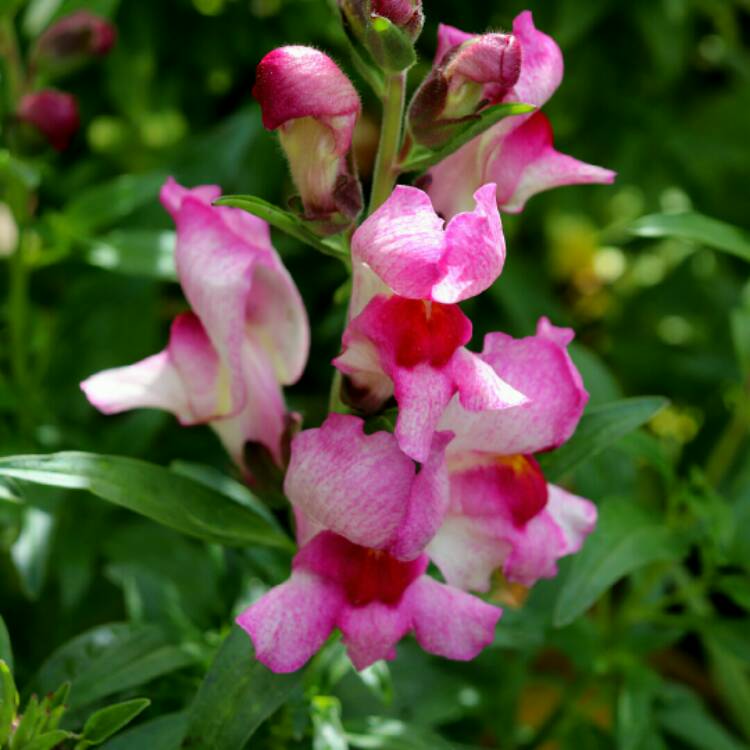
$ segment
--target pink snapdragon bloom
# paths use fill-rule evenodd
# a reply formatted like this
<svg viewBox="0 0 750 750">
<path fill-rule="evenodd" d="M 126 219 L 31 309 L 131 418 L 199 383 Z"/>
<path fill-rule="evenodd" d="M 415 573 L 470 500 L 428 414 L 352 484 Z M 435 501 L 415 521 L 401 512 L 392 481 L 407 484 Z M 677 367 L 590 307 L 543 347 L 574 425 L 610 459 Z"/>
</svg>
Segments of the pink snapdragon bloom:
<svg viewBox="0 0 750 750">
<path fill-rule="evenodd" d="M 455 435 L 447 450 L 446 462 L 451 484 L 451 499 L 445 522 L 427 549 L 429 554 L 450 584 L 466 590 L 487 591 L 493 571 L 500 568 L 507 580 L 529 586 L 539 579 L 555 576 L 559 557 L 577 552 L 596 523 L 596 506 L 547 482 L 532 454 L 559 446 L 573 434 L 588 398 L 579 374 L 566 351 L 574 333 L 570 329 L 556 328 L 542 317 L 536 335 L 518 340 L 500 333 L 488 334 L 481 358 L 512 386 L 523 388 L 529 400 L 522 405 L 499 412 L 468 412 L 456 398 L 442 417 L 439 427 L 452 430 Z"/>
<path fill-rule="evenodd" d="M 73 136 L 80 126 L 80 120 L 77 101 L 72 94 L 50 89 L 45 89 L 24 95 L 20 100 L 16 115 L 20 121 L 27 123 L 38 131 L 56 151 L 62 151 L 67 148 Z"/>
<path fill-rule="evenodd" d="M 352 244 L 355 270 L 350 322 L 343 336 L 341 355 L 333 361 L 336 367 L 349 378 L 346 395 L 357 408 L 374 412 L 393 395 L 400 408 L 395 434 L 403 451 L 418 462 L 427 459 L 433 434 L 444 409 L 457 392 L 464 407 L 470 410 L 501 409 L 523 402 L 524 396 L 503 382 L 487 364 L 463 347 L 471 338 L 472 324 L 455 303 L 477 294 L 489 287 L 501 272 L 505 257 L 505 247 L 493 185 L 486 185 L 475 193 L 475 210 L 454 217 L 447 225 L 436 215 L 427 194 L 413 187 L 397 186 L 390 198 L 355 231 Z"/>
<path fill-rule="evenodd" d="M 160 408 L 171 412 L 185 425 L 208 423 L 215 430 L 234 460 L 242 467 L 244 446 L 248 441 L 262 444 L 280 466 L 282 462 L 282 439 L 289 420 L 280 386 L 296 382 L 305 367 L 309 345 L 309 328 L 304 306 L 296 287 L 271 244 L 268 224 L 242 210 L 210 205 L 221 193 L 219 186 L 207 185 L 188 190 L 170 178 L 161 190 L 161 201 L 177 224 L 176 264 L 182 288 L 194 312 L 181 314 L 174 320 L 167 349 L 136 364 L 100 372 L 80 384 L 90 402 L 104 413 L 111 414 L 142 407 Z"/>
<path fill-rule="evenodd" d="M 431 169 L 428 174 L 427 189 L 437 210 L 448 218 L 470 206 L 471 195 L 478 186 L 488 182 L 496 182 L 498 207 L 512 213 L 520 212 L 530 197 L 545 190 L 564 185 L 614 182 L 615 172 L 582 162 L 554 150 L 552 129 L 545 115 L 538 113 L 507 117 Z M 521 102 L 540 107 L 550 98 L 562 80 L 563 68 L 562 54 L 553 39 L 535 28 L 530 10 L 524 11 L 514 19 L 513 36 L 520 42 L 522 59 L 520 77 L 513 88 L 489 103 Z M 456 44 L 463 44 L 473 36 L 442 24 L 438 30 L 437 66 Z"/>
<path fill-rule="evenodd" d="M 300 668 L 324 643 L 334 628 L 341 630 L 349 655 L 356 668 L 363 669 L 379 659 L 395 659 L 395 645 L 410 631 L 428 652 L 459 660 L 472 659 L 491 642 L 501 610 L 427 576 L 428 557 L 421 551 L 444 514 L 448 490 L 442 455 L 449 435 L 436 435 L 430 459 L 417 475 L 414 463 L 401 453 L 390 433 L 364 434 L 362 421 L 352 416 L 331 415 L 320 429 L 301 432 L 294 441 L 285 490 L 299 515 L 308 519 L 300 536 L 302 547 L 294 559 L 290 579 L 269 592 L 239 616 L 237 622 L 252 638 L 258 659 L 275 672 L 289 672 Z"/>
<path fill-rule="evenodd" d="M 253 96 L 260 102 L 264 127 L 277 131 L 289 163 L 293 179 L 301 198 L 306 219 L 323 221 L 338 214 L 350 220 L 357 216 L 362 206 L 361 188 L 348 159 L 354 127 L 361 111 L 360 99 L 350 81 L 329 56 L 313 48 L 302 46 L 288 46 L 274 49 L 262 59 L 257 68 Z"/>
</svg>

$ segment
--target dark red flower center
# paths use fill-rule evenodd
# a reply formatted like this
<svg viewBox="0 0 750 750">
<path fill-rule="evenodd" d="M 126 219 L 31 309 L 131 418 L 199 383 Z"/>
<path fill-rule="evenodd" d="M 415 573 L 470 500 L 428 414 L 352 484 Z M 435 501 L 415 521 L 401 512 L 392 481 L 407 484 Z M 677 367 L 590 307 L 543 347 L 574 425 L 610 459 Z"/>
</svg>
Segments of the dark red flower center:
<svg viewBox="0 0 750 750">
<path fill-rule="evenodd" d="M 357 545 L 330 531 L 320 533 L 299 552 L 294 562 L 295 567 L 309 570 L 341 586 L 349 603 L 354 606 L 364 606 L 376 601 L 391 605 L 397 604 L 410 584 L 423 573 L 427 565 L 427 558 L 423 555 L 415 560 L 405 562 L 397 559 L 388 552 Z"/>
<path fill-rule="evenodd" d="M 514 523 L 518 526 L 524 525 L 544 509 L 548 500 L 548 492 L 546 480 L 537 461 L 532 455 L 497 456 L 496 467 L 497 482 L 503 487 L 503 495 L 507 500 L 508 506 Z"/>
<path fill-rule="evenodd" d="M 428 363 L 434 367 L 442 367 L 450 360 L 457 348 L 467 343 L 471 336 L 471 324 L 458 306 L 393 296 L 389 299 L 384 307 L 385 324 L 392 333 L 397 364 L 402 367 L 411 368 L 423 363 Z"/>
</svg>

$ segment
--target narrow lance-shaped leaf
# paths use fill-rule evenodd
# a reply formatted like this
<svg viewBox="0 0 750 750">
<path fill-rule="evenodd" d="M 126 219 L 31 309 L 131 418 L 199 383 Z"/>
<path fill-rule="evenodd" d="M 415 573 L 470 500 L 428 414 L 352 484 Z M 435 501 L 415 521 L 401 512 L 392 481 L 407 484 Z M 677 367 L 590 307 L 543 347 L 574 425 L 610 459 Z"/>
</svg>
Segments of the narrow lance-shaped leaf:
<svg viewBox="0 0 750 750">
<path fill-rule="evenodd" d="M 95 266 L 125 274 L 149 277 L 169 281 L 176 281 L 177 277 L 174 256 L 176 232 L 168 230 L 149 230 L 127 229 L 113 231 L 107 234 L 88 241 L 85 256 L 87 262 Z"/>
<path fill-rule="evenodd" d="M 258 197 L 250 195 L 226 195 L 215 201 L 213 205 L 239 208 L 264 220 L 277 229 L 325 254 L 336 258 L 348 266 L 350 265 L 348 253 L 336 240 L 323 240 L 312 232 L 299 217 L 272 204 Z"/>
<path fill-rule="evenodd" d="M 81 738 L 77 744 L 75 750 L 85 750 L 90 747 L 101 744 L 125 726 L 150 705 L 150 700 L 140 698 L 108 706 L 92 714 L 85 723 Z"/>
<path fill-rule="evenodd" d="M 582 550 L 575 557 L 558 596 L 554 612 L 554 624 L 558 627 L 568 625 L 591 606 L 601 594 L 621 578 L 637 569 L 654 562 L 680 559 L 685 547 L 671 530 L 657 518 L 653 518 L 629 500 L 613 499 L 600 506 L 597 527 L 587 540 Z"/>
<path fill-rule="evenodd" d="M 0 660 L 5 661 L 12 671 L 13 665 L 13 657 L 10 636 L 5 622 L 2 616 L 0 614 Z"/>
<path fill-rule="evenodd" d="M 501 120 L 509 116 L 525 114 L 536 109 L 533 105 L 522 103 L 505 103 L 490 107 L 468 121 L 466 127 L 455 135 L 447 144 L 435 151 L 419 146 L 415 146 L 399 167 L 401 172 L 423 171 L 445 159 L 474 138 L 478 136 Z"/>
<path fill-rule="evenodd" d="M 721 221 L 693 212 L 672 214 L 654 214 L 639 218 L 627 228 L 633 236 L 655 238 L 672 237 L 696 242 L 750 261 L 750 232 Z"/>
<path fill-rule="evenodd" d="M 43 485 L 87 490 L 98 497 L 136 512 L 176 530 L 208 541 L 235 546 L 251 544 L 289 548 L 292 542 L 265 518 L 203 485 L 160 466 L 129 458 L 77 452 L 64 452 L 55 454 L 18 456 L 0 459 L 0 474 Z"/>
<path fill-rule="evenodd" d="M 289 696 L 301 680 L 302 672 L 287 674 L 274 674 L 256 660 L 250 639 L 239 627 L 234 626 L 219 650 L 201 686 L 190 710 L 188 730 L 181 747 L 192 750 L 208 748 L 220 748 L 224 750 L 241 750 L 258 728 Z"/>
<path fill-rule="evenodd" d="M 667 399 L 660 397 L 636 397 L 590 407 L 584 414 L 573 437 L 566 443 L 553 452 L 539 456 L 540 463 L 547 478 L 551 481 L 555 481 L 584 461 L 600 452 L 621 438 L 644 424 L 668 403 Z"/>
</svg>

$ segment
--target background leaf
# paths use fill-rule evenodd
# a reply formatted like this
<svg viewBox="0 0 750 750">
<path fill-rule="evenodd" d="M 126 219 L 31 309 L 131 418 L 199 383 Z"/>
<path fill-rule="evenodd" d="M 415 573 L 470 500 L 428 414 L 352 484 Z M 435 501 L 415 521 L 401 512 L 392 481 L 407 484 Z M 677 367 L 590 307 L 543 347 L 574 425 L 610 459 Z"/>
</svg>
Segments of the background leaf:
<svg viewBox="0 0 750 750">
<path fill-rule="evenodd" d="M 156 465 L 129 458 L 81 453 L 59 453 L 39 456 L 18 456 L 0 460 L 0 474 L 46 485 L 87 490 L 98 497 L 122 506 L 184 533 L 207 540 L 232 545 L 255 543 L 288 548 L 290 541 L 265 518 L 231 501 L 203 485 Z"/>
</svg>

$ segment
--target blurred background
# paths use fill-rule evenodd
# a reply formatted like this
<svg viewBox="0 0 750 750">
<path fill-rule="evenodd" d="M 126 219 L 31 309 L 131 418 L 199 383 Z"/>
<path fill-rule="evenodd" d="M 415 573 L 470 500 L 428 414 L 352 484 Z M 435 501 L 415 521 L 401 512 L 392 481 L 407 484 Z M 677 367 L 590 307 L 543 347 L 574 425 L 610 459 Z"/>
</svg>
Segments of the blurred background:
<svg viewBox="0 0 750 750">
<path fill-rule="evenodd" d="M 750 309 L 747 263 L 690 239 L 637 237 L 631 227 L 642 216 L 696 211 L 740 227 L 750 228 L 750 2 L 746 0 L 589 0 L 465 2 L 425 0 L 426 23 L 411 87 L 429 70 L 439 21 L 468 31 L 509 30 L 516 13 L 530 7 L 537 27 L 555 37 L 565 54 L 565 78 L 546 108 L 560 151 L 619 172 L 615 185 L 562 188 L 533 198 L 522 215 L 503 217 L 509 253 L 505 272 L 488 293 L 464 306 L 475 323 L 474 349 L 490 329 L 528 336 L 540 315 L 577 330 L 575 357 L 595 405 L 637 394 L 665 395 L 671 403 L 643 429 L 581 465 L 567 480 L 577 492 L 597 501 L 626 497 L 661 519 L 666 513 L 689 546 L 682 571 L 710 603 L 710 644 L 705 638 L 706 614 L 684 604 L 649 621 L 646 597 L 663 571 L 658 561 L 613 588 L 591 617 L 553 629 L 550 609 L 570 567 L 566 561 L 559 580 L 540 584 L 520 610 L 524 594 L 500 588 L 492 596 L 511 604 L 496 647 L 468 666 L 439 662 L 404 644 L 387 689 L 346 676 L 335 688 L 345 722 L 388 716 L 416 727 L 401 745 L 365 744 L 352 747 L 439 748 L 437 733 L 450 747 L 705 748 L 742 748 L 750 737 L 750 618 L 750 477 L 745 413 L 747 392 L 729 321 L 735 311 Z M 118 40 L 109 55 L 56 82 L 79 99 L 81 125 L 66 151 L 32 153 L 23 163 L 38 198 L 26 253 L 25 297 L 7 296 L 0 382 L 0 455 L 79 449 L 142 457 L 159 463 L 196 462 L 231 472 L 215 436 L 203 428 L 181 429 L 169 415 L 144 411 L 107 419 L 94 412 L 77 385 L 99 369 L 133 362 L 164 347 L 170 319 L 186 306 L 174 277 L 172 223 L 157 201 L 158 188 L 170 173 L 184 184 L 219 183 L 226 193 L 253 193 L 283 206 L 292 189 L 283 157 L 250 95 L 256 63 L 280 44 L 312 44 L 330 53 L 354 79 L 365 101 L 355 145 L 365 179 L 377 145 L 379 105 L 349 65 L 342 33 L 326 0 L 30 0 L 16 16 L 22 51 L 50 22 L 82 7 L 113 21 Z M 37 672 L 56 648 L 88 630 L 115 621 L 159 629 L 153 650 L 133 655 L 156 666 L 110 692 L 150 696 L 149 718 L 180 712 L 188 703 L 238 600 L 286 576 L 287 560 L 253 550 L 225 551 L 199 544 L 80 493 L 27 486 L 21 503 L 0 498 L 0 610 L 12 636 L 17 683 L 48 690 L 65 669 Z M 346 310 L 335 293 L 346 279 L 341 265 L 279 234 L 273 238 L 303 293 L 313 326 L 313 353 L 303 380 L 288 392 L 289 403 L 312 425 L 321 421 Z M 292 702 L 253 739 L 253 748 L 310 747 L 310 738 L 298 739 Z M 20 304 L 26 322 L 20 339 L 9 317 Z M 0 288 L 8 291 L 13 259 L 0 266 Z"/>
</svg>

